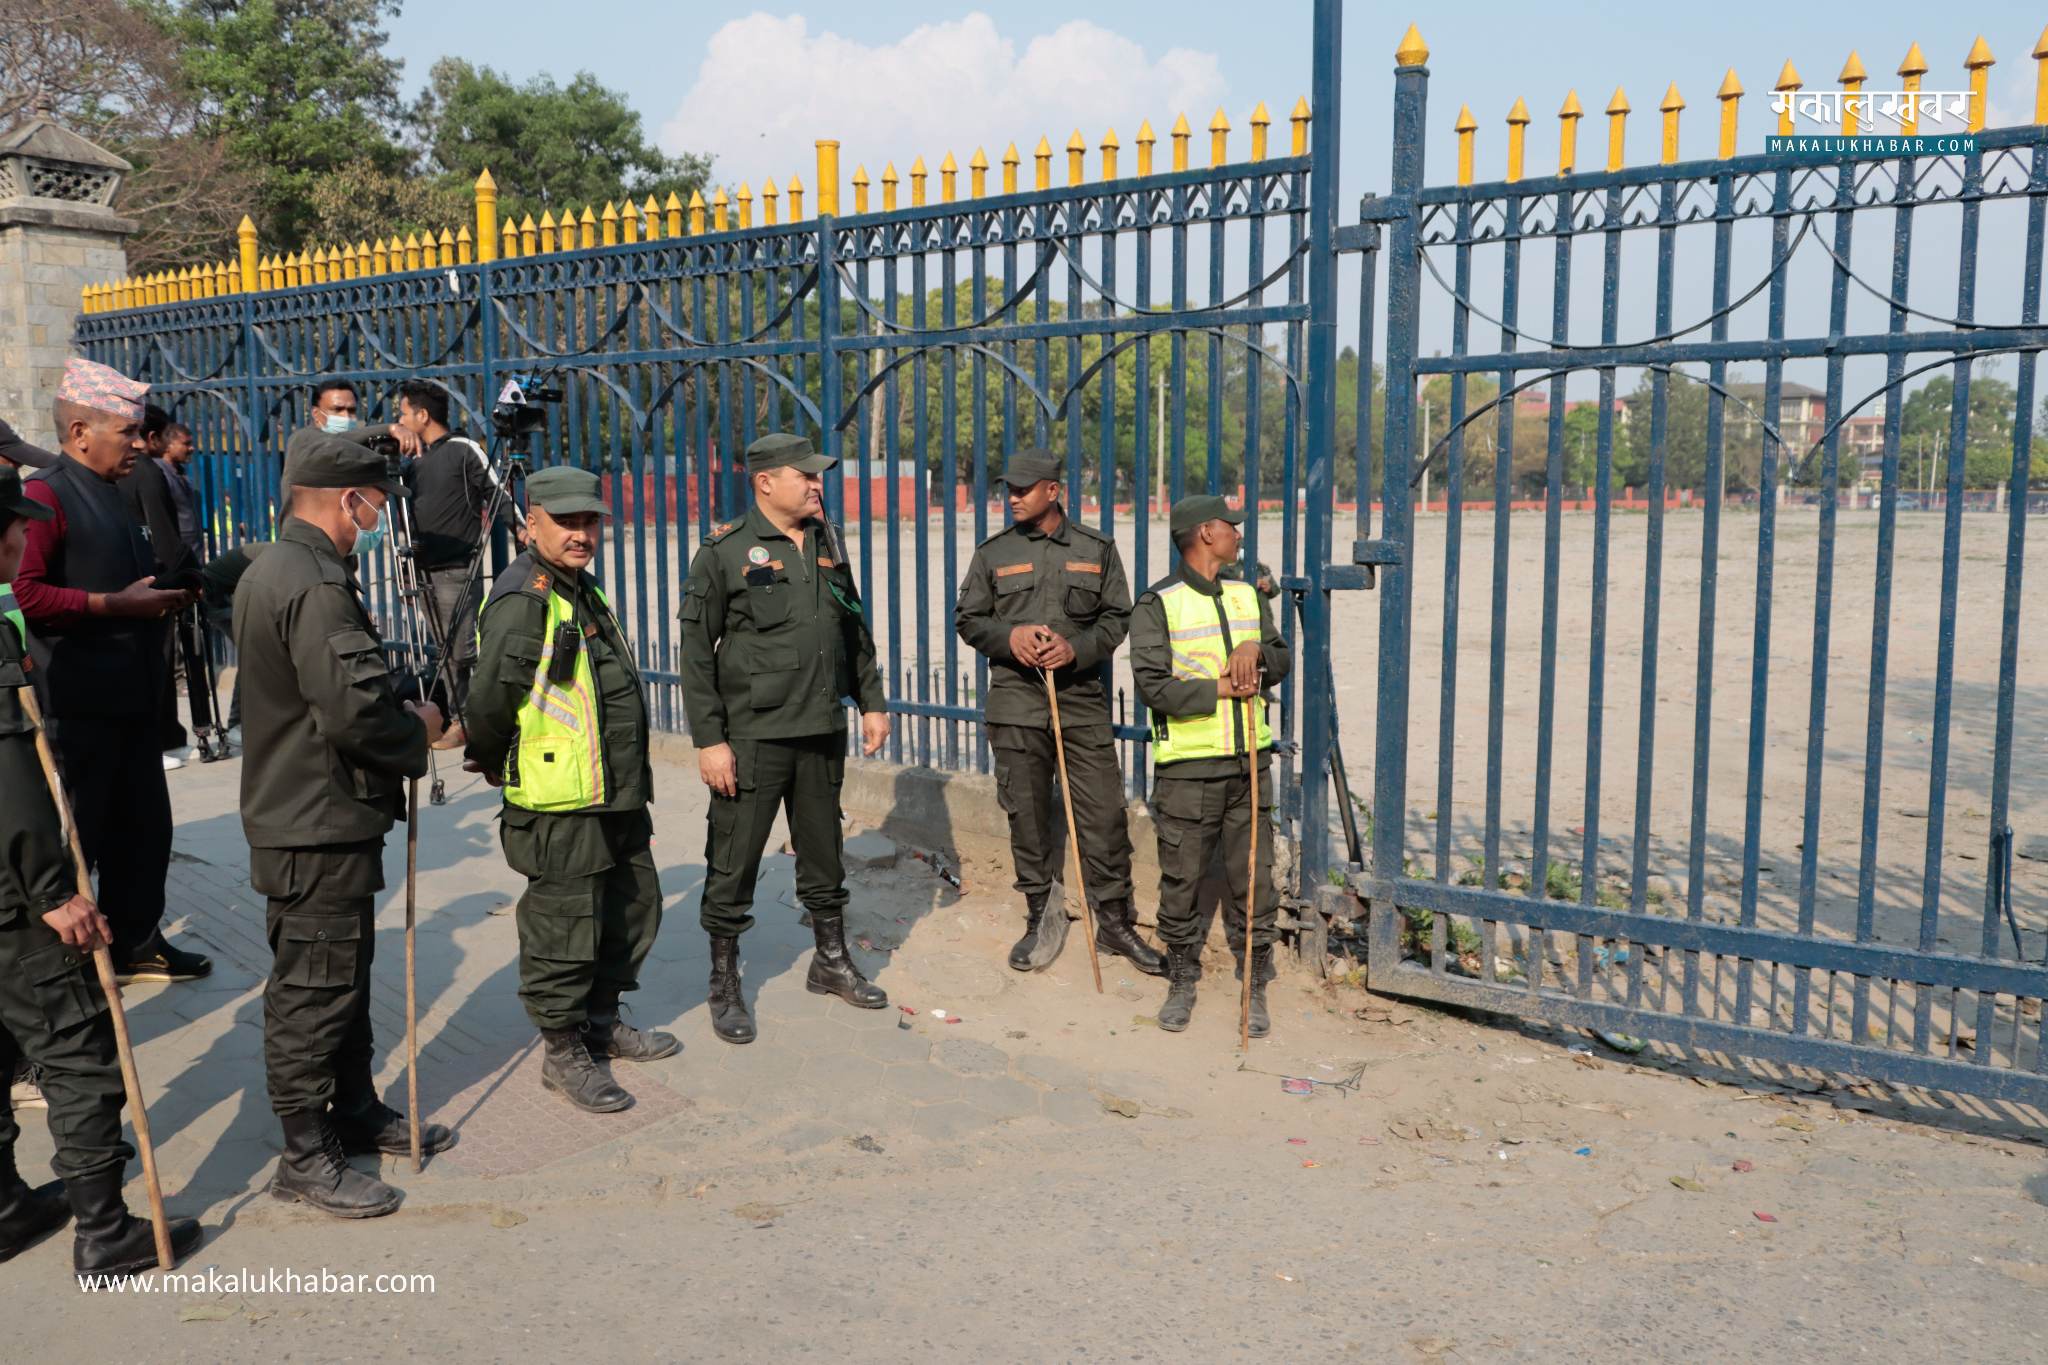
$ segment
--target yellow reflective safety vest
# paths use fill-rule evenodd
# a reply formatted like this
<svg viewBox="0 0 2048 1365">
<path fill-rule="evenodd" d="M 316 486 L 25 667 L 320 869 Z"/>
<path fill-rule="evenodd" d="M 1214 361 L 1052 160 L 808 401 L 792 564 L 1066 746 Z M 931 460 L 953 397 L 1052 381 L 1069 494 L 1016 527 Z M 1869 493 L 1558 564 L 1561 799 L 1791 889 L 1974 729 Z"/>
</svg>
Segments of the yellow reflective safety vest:
<svg viewBox="0 0 2048 1365">
<path fill-rule="evenodd" d="M 1230 648 L 1239 643 L 1261 640 L 1261 616 L 1257 589 L 1250 583 L 1224 579 L 1217 597 L 1209 596 L 1184 581 L 1176 581 L 1156 594 L 1165 611 L 1173 677 L 1178 680 L 1215 679 L 1222 677 Z M 1236 756 L 1244 752 L 1240 738 L 1242 706 L 1219 697 L 1213 711 L 1195 715 L 1162 717 L 1155 712 L 1152 724 L 1155 764 L 1162 765 L 1190 759 Z M 1258 750 L 1270 749 L 1273 742 L 1266 698 L 1256 697 Z"/>
<path fill-rule="evenodd" d="M 25 649 L 27 636 L 24 616 L 19 609 L 11 584 L 0 584 L 0 615 L 11 621 L 20 635 Z"/>
<path fill-rule="evenodd" d="M 532 685 L 517 714 L 518 738 L 507 761 L 502 797 L 508 804 L 540 812 L 570 811 L 606 803 L 608 796 L 600 712 L 589 647 L 577 648 L 572 677 L 564 683 L 551 680 L 558 640 L 575 621 L 574 604 L 560 592 L 546 592 L 546 619 Z M 608 613 L 611 608 L 601 589 L 592 583 L 591 590 Z"/>
</svg>

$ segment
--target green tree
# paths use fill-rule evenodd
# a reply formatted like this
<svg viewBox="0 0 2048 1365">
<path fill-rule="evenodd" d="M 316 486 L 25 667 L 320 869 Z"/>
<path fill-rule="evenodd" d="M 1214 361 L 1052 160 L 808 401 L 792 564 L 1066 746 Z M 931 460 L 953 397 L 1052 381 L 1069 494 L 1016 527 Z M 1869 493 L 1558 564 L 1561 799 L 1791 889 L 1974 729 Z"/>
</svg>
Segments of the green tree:
<svg viewBox="0 0 2048 1365">
<path fill-rule="evenodd" d="M 638 200 L 650 195 L 663 203 L 672 191 L 685 200 L 706 184 L 710 160 L 701 154 L 670 158 L 646 140 L 640 119 L 621 96 L 584 71 L 562 86 L 545 74 L 518 85 L 488 67 L 476 67 L 458 57 L 437 61 L 409 120 L 422 142 L 428 174 L 466 191 L 487 167 L 498 185 L 500 213 L 517 217 L 551 211 L 560 214 L 629 197 Z"/>
<path fill-rule="evenodd" d="M 398 0 L 147 0 L 160 23 L 180 44 L 183 85 L 199 105 L 203 130 L 223 139 L 234 160 L 257 178 L 257 200 L 252 210 L 264 242 L 285 245 L 309 243 L 319 224 L 312 193 L 319 179 L 360 162 L 388 174 L 403 171 L 410 157 L 400 143 L 399 61 L 387 54 L 381 21 L 397 12 Z"/>
<path fill-rule="evenodd" d="M 2017 413 L 2017 396 L 2011 384 L 1993 376 L 1975 376 L 1970 382 L 1963 475 L 1967 488 L 1989 488 L 2011 480 L 2013 460 L 2013 426 Z M 1947 476 L 1946 453 L 1950 448 L 1954 393 L 1953 377 L 1941 374 L 1907 396 L 1901 412 L 1902 481 L 1916 487 L 1930 480 L 1935 489 L 1944 486 Z M 2041 462 L 2038 453 L 2030 464 Z"/>
</svg>

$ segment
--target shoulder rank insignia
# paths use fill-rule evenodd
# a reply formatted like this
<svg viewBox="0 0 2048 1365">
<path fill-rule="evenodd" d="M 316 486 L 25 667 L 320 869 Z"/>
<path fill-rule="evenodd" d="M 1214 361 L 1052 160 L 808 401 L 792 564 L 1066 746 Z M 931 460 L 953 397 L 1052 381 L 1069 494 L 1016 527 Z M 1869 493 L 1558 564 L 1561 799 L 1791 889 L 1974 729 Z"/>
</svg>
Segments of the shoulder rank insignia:
<svg viewBox="0 0 2048 1365">
<path fill-rule="evenodd" d="M 552 579 L 547 572 L 537 570 L 532 577 L 530 587 L 534 592 L 545 593 L 549 591 Z"/>
</svg>

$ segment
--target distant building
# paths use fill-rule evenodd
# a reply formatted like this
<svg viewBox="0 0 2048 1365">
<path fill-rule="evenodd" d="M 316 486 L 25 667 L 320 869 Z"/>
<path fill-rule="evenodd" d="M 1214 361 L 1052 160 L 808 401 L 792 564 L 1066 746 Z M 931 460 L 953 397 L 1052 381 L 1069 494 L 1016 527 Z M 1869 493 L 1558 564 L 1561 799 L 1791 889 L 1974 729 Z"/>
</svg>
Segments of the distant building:
<svg viewBox="0 0 2048 1365">
<path fill-rule="evenodd" d="M 1822 391 L 1791 381 L 1781 381 L 1778 413 L 1775 419 L 1778 436 L 1792 459 L 1799 460 L 1825 433 L 1828 421 L 1825 395 Z M 1765 387 L 1762 383 L 1739 382 L 1727 384 L 1728 392 L 1739 401 L 1725 405 L 1726 438 L 1730 444 L 1760 442 L 1762 435 L 1758 414 L 1763 411 Z"/>
</svg>

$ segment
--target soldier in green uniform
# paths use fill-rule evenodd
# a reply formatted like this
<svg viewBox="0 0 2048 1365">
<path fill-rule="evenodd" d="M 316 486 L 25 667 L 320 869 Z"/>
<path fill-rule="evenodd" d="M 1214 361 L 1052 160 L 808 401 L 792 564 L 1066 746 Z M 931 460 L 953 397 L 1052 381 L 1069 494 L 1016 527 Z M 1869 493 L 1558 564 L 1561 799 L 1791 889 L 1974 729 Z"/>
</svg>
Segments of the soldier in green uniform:
<svg viewBox="0 0 2048 1365">
<path fill-rule="evenodd" d="M 750 914 L 760 862 L 778 808 L 787 806 L 799 898 L 811 917 L 816 944 L 806 988 L 869 1009 L 885 1007 L 887 995 L 862 975 L 846 948 L 840 793 L 846 758 L 845 697 L 857 699 L 865 755 L 878 753 L 891 729 L 873 647 L 840 530 L 822 517 L 822 476 L 837 464 L 800 436 L 778 433 L 755 440 L 745 456 L 753 503 L 744 517 L 712 530 L 691 562 L 680 613 L 684 701 L 704 780 L 712 792 L 701 915 L 712 949 L 709 1002 L 715 1034 L 727 1042 L 749 1043 L 757 1032 L 740 990 L 738 941 L 753 921 Z"/>
<path fill-rule="evenodd" d="M 379 637 L 362 603 L 352 564 L 382 537 L 385 502 L 404 493 L 368 443 L 385 429 L 371 428 L 340 435 L 305 427 L 288 441 L 284 474 L 291 504 L 274 545 L 248 568 L 236 590 L 232 622 L 240 666 L 246 746 L 241 785 L 242 821 L 250 849 L 250 886 L 268 898 L 267 933 L 275 960 L 265 991 L 265 1063 L 270 1102 L 284 1129 L 285 1147 L 270 1192 L 340 1217 L 371 1217 L 396 1211 L 401 1192 L 347 1164 L 347 1154 L 408 1151 L 407 1118 L 381 1102 L 374 1086 L 370 991 L 374 898 L 384 888 L 383 838 L 405 811 L 405 782 L 428 772 L 428 745 L 443 730 L 439 710 L 429 703 L 399 702 Z M 422 1125 L 422 1150 L 437 1152 L 454 1141 L 448 1127 Z"/>
<path fill-rule="evenodd" d="M 1067 888 L 1071 900 L 1091 894 L 1098 949 L 1125 957 L 1142 972 L 1164 976 L 1163 959 L 1136 933 L 1131 903 L 1131 855 L 1120 766 L 1114 746 L 1107 674 L 1110 661 L 1128 632 L 1131 606 L 1125 571 L 1114 541 L 1069 519 L 1061 503 L 1060 461 L 1047 450 L 1015 452 L 1003 472 L 1013 524 L 978 546 L 958 595 L 955 626 L 961 638 L 991 663 L 984 715 L 1001 803 L 1009 819 L 1017 891 L 1026 899 L 1026 932 L 1009 953 L 1009 965 L 1020 971 L 1043 970 L 1056 958 L 1067 932 L 1064 908 L 1046 919 L 1051 883 L 1059 872 L 1063 831 L 1054 812 L 1059 778 L 1044 670 L 1052 669 L 1087 887 Z"/>
<path fill-rule="evenodd" d="M 681 1045 L 670 1033 L 635 1029 L 620 1018 L 620 996 L 632 990 L 661 923 L 661 895 L 651 849 L 649 724 L 640 678 L 623 631 L 588 568 L 599 552 L 605 513 L 596 473 L 561 465 L 536 472 L 526 482 L 530 508 L 528 547 L 501 572 L 479 615 L 478 668 L 465 708 L 467 766 L 502 788 L 501 838 L 508 864 L 530 880 L 517 908 L 521 998 L 545 1045 L 542 1084 L 588 1112 L 614 1112 L 633 1103 L 602 1062 L 609 1057 L 643 1061 L 672 1055 Z"/>
<path fill-rule="evenodd" d="M 1137 696 L 1151 714 L 1155 776 L 1150 803 L 1157 831 L 1161 876 L 1159 927 L 1168 947 L 1170 991 L 1157 1016 L 1161 1029 L 1183 1031 L 1192 1015 L 1208 926 L 1196 915 L 1196 889 L 1213 855 L 1220 858 L 1226 888 L 1225 935 L 1245 972 L 1245 901 L 1253 897 L 1251 1035 L 1261 1038 L 1271 1031 L 1264 989 L 1270 978 L 1278 899 L 1272 880 L 1272 741 L 1263 686 L 1286 677 L 1290 652 L 1274 621 L 1267 601 L 1253 584 L 1225 578 L 1224 569 L 1238 559 L 1243 515 L 1218 496 L 1192 496 L 1174 505 L 1169 527 L 1181 561 L 1173 573 L 1140 596 L 1131 616 L 1131 664 Z M 1248 854 L 1254 830 L 1259 841 L 1257 889 L 1246 887 Z M 1260 810 L 1250 811 L 1250 765 L 1256 754 Z M 1256 734 L 1246 734 L 1246 700 L 1256 698 Z"/>
<path fill-rule="evenodd" d="M 0 1079 L 10 1079 L 23 1057 L 39 1065 L 56 1150 L 52 1166 L 63 1179 L 64 1198 L 47 1187 L 32 1190 L 16 1171 L 15 1150 L 19 1129 L 9 1106 L 0 1103 L 0 1262 L 9 1261 L 75 1217 L 74 1268 L 80 1275 L 124 1276 L 156 1266 L 152 1225 L 131 1215 L 121 1195 L 122 1176 L 133 1151 L 122 1137 L 123 1088 L 109 1009 L 90 966 L 92 952 L 111 943 L 111 928 L 93 901 L 79 894 L 73 863 L 37 752 L 35 733 L 19 697 L 33 669 L 16 622 L 0 616 Z M 27 521 L 49 521 L 52 511 L 24 495 L 16 472 L 0 469 L 0 581 L 11 579 L 25 547 Z M 181 1218 L 170 1229 L 173 1252 L 181 1258 L 201 1240 L 199 1224 Z"/>
</svg>

